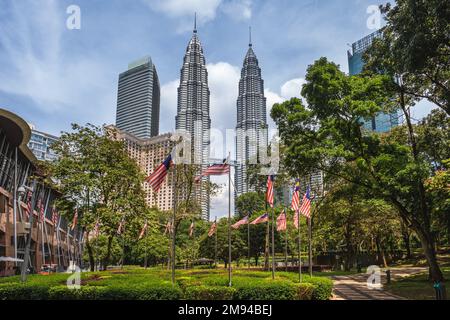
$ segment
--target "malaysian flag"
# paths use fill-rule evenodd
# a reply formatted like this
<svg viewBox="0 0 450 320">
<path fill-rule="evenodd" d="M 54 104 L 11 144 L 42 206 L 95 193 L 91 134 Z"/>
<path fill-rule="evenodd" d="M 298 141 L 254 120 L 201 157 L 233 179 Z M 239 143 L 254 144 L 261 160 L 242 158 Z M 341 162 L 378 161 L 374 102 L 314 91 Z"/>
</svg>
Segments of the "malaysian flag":
<svg viewBox="0 0 450 320">
<path fill-rule="evenodd" d="M 285 231 L 286 229 L 286 214 L 284 210 L 283 210 L 281 214 L 278 216 L 277 221 L 277 231 Z"/>
<path fill-rule="evenodd" d="M 52 222 L 54 226 L 56 232 L 56 230 L 58 222 L 58 214 L 54 205 L 52 208 Z"/>
<path fill-rule="evenodd" d="M 310 193 L 310 189 L 309 185 L 304 196 L 302 200 L 302 204 L 300 208 L 300 210 L 301 214 L 308 218 L 312 217 L 311 216 L 310 210 L 311 212 L 311 198 Z"/>
<path fill-rule="evenodd" d="M 45 214 L 44 207 L 43 203 L 41 199 L 39 199 L 38 202 L 39 214 L 40 212 L 39 219 L 42 222 L 46 221 L 45 220 Z"/>
<path fill-rule="evenodd" d="M 270 207 L 273 207 L 274 199 L 274 191 L 273 186 L 274 178 L 273 174 L 268 176 L 267 185 L 266 200 Z"/>
<path fill-rule="evenodd" d="M 228 163 L 228 159 L 224 159 L 223 163 L 221 164 L 214 164 L 208 167 L 201 175 L 196 177 L 194 181 L 198 183 L 201 179 L 202 177 L 207 176 L 215 176 L 229 174 L 230 170 L 230 166 Z"/>
<path fill-rule="evenodd" d="M 245 216 L 244 218 L 235 223 L 236 224 L 231 225 L 232 228 L 237 229 L 242 225 L 247 224 L 248 224 L 249 216 Z"/>
<path fill-rule="evenodd" d="M 120 235 L 122 234 L 124 227 L 124 225 L 125 221 L 123 217 L 119 224 L 117 231 L 117 234 Z"/>
<path fill-rule="evenodd" d="M 32 198 L 32 194 L 30 191 L 28 194 L 27 205 L 26 213 L 27 211 L 27 215 L 29 218 L 31 213 L 32 215 L 32 204 L 31 202 Z"/>
<path fill-rule="evenodd" d="M 97 238 L 98 238 L 99 234 L 99 221 L 98 218 L 94 227 L 93 234 L 94 232 L 94 237 Z"/>
<path fill-rule="evenodd" d="M 164 230 L 164 234 L 165 236 L 168 232 L 169 234 L 172 233 L 172 226 L 170 221 L 168 221 L 166 225 L 165 232 Z"/>
<path fill-rule="evenodd" d="M 147 230 L 148 226 L 147 220 L 144 225 L 142 230 L 141 231 L 139 236 L 139 240 L 143 238 Z"/>
<path fill-rule="evenodd" d="M 211 227 L 208 233 L 208 237 L 211 237 L 212 236 L 216 233 L 217 229 L 217 222 L 215 221 L 211 226 Z"/>
<path fill-rule="evenodd" d="M 298 179 L 294 187 L 294 190 L 292 198 L 291 207 L 293 211 L 294 209 L 294 224 L 297 229 L 298 227 L 299 216 L 300 196 L 300 183 Z"/>
<path fill-rule="evenodd" d="M 267 213 L 264 214 L 257 218 L 252 222 L 250 224 L 254 225 L 262 223 L 267 222 L 269 221 L 269 217 Z"/>
<path fill-rule="evenodd" d="M 156 193 L 160 188 L 165 179 L 166 176 L 170 167 L 175 164 L 174 163 L 172 155 L 175 149 L 174 149 L 170 155 L 156 168 L 152 174 L 145 179 L 146 182 L 150 184 L 150 185 Z"/>
<path fill-rule="evenodd" d="M 71 230 L 74 230 L 77 224 L 78 218 L 78 210 L 79 209 L 75 208 L 75 212 L 73 218 L 72 224 L 71 226 Z"/>
<path fill-rule="evenodd" d="M 194 222 L 192 222 L 189 228 L 189 237 L 192 237 L 194 232 Z"/>
</svg>

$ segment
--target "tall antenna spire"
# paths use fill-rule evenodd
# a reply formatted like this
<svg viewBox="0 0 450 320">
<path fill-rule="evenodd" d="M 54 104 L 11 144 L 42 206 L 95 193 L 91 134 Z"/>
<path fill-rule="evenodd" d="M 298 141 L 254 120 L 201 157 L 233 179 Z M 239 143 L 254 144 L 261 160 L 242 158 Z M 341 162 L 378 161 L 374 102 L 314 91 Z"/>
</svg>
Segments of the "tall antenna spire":
<svg viewBox="0 0 450 320">
<path fill-rule="evenodd" d="M 195 11 L 194 24 L 194 28 L 193 32 L 196 33 L 197 33 L 197 15 Z"/>
<path fill-rule="evenodd" d="M 252 47 L 252 43 L 251 30 L 251 26 L 249 26 L 249 47 Z"/>
</svg>

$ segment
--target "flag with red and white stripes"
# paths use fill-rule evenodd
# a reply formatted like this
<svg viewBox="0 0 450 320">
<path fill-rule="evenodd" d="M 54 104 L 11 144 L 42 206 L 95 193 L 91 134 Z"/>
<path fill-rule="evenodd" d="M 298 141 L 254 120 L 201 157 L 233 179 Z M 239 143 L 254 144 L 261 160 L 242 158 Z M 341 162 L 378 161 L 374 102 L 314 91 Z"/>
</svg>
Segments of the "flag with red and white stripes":
<svg viewBox="0 0 450 320">
<path fill-rule="evenodd" d="M 55 232 L 58 224 L 58 218 L 59 220 L 58 214 L 54 205 L 52 208 L 52 222 L 54 226 L 54 227 Z"/>
<path fill-rule="evenodd" d="M 287 227 L 286 222 L 286 214 L 284 209 L 279 216 L 277 218 L 277 231 L 285 231 Z"/>
<path fill-rule="evenodd" d="M 142 230 L 141 231 L 139 236 L 139 240 L 141 240 L 144 236 L 147 230 L 148 226 L 147 220 L 144 225 Z"/>
<path fill-rule="evenodd" d="M 229 174 L 230 170 L 230 166 L 227 159 L 226 158 L 222 164 L 214 164 L 208 167 L 201 175 L 196 177 L 194 181 L 198 183 L 201 179 L 202 177 L 207 176 L 216 176 Z"/>
<path fill-rule="evenodd" d="M 271 206 L 269 207 L 273 207 L 274 201 L 274 177 L 273 175 L 269 175 L 267 181 L 266 202 Z"/>
<path fill-rule="evenodd" d="M 145 181 L 150 184 L 150 185 L 154 191 L 155 192 L 157 192 L 160 188 L 165 179 L 166 176 L 170 168 L 174 163 L 172 159 L 172 153 L 168 155 L 168 156 L 154 171 L 151 175 L 146 178 Z"/>
<path fill-rule="evenodd" d="M 120 235 L 121 235 L 124 230 L 122 229 L 124 229 L 124 225 L 125 221 L 123 217 L 120 222 L 117 230 L 117 234 Z"/>
<path fill-rule="evenodd" d="M 165 228 L 164 235 L 168 234 L 167 233 L 171 234 L 172 232 L 172 226 L 171 221 L 168 221 Z"/>
<path fill-rule="evenodd" d="M 249 218 L 249 216 L 245 216 L 244 218 L 235 223 L 236 224 L 231 225 L 232 228 L 237 229 L 242 225 L 247 224 L 248 224 Z"/>
<path fill-rule="evenodd" d="M 32 213 L 33 212 L 31 200 L 32 200 L 32 194 L 33 193 L 29 192 L 27 198 L 28 198 L 27 201 L 27 206 L 26 213 L 27 211 L 27 215 L 29 218 Z"/>
<path fill-rule="evenodd" d="M 212 236 L 216 233 L 217 229 L 217 222 L 215 221 L 211 226 L 211 227 L 208 233 L 208 237 L 211 237 Z"/>
<path fill-rule="evenodd" d="M 302 204 L 300 208 L 300 213 L 309 219 L 311 216 L 311 212 L 310 214 L 311 208 L 311 199 L 310 192 L 310 188 L 309 185 L 304 196 L 302 200 Z"/>
<path fill-rule="evenodd" d="M 291 203 L 291 209 L 295 211 L 296 213 L 299 209 L 300 201 L 300 184 L 298 180 L 297 180 L 295 185 Z"/>
<path fill-rule="evenodd" d="M 40 198 L 38 201 L 39 215 L 39 220 L 40 222 L 44 222 L 45 220 L 45 212 L 43 202 Z"/>
<path fill-rule="evenodd" d="M 77 224 L 78 218 L 78 210 L 79 209 L 75 208 L 75 212 L 73 218 L 72 224 L 71 226 L 71 230 L 74 230 Z"/>
<path fill-rule="evenodd" d="M 192 237 L 194 233 L 194 222 L 192 222 L 189 228 L 189 237 Z"/>
<path fill-rule="evenodd" d="M 269 221 L 269 217 L 267 213 L 266 213 L 262 215 L 257 218 L 252 222 L 250 224 L 254 225 L 262 223 L 267 222 Z"/>
</svg>

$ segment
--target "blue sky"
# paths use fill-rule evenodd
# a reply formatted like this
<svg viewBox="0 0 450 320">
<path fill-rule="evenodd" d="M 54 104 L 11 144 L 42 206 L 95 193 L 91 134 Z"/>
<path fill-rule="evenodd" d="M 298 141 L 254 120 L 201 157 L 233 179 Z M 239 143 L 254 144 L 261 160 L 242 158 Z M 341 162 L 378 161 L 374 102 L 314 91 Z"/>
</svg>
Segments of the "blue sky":
<svg viewBox="0 0 450 320">
<path fill-rule="evenodd" d="M 235 107 L 239 74 L 248 43 L 248 26 L 252 26 L 253 47 L 262 68 L 269 113 L 271 105 L 299 94 L 307 66 L 323 55 L 341 65 L 343 71 L 348 72 L 347 55 L 348 44 L 372 32 L 365 24 L 370 15 L 365 11 L 371 5 L 377 5 L 379 0 L 156 0 L 39 0 L 0 0 L 0 107 L 13 111 L 35 126 L 39 130 L 58 135 L 60 131 L 69 130 L 71 122 L 102 124 L 114 123 L 115 116 L 118 74 L 126 69 L 129 62 L 147 55 L 151 56 L 157 68 L 162 88 L 160 132 L 173 131 L 176 106 L 176 92 L 183 55 L 192 32 L 194 11 L 198 13 L 198 33 L 204 48 L 208 66 L 211 96 L 211 112 L 212 126 L 223 129 L 235 127 Z M 81 30 L 66 29 L 67 7 L 74 4 L 81 8 Z M 222 215 L 226 200 L 223 192 L 213 203 L 213 214 Z M 421 117 L 431 109 L 425 105 L 414 111 L 415 117 Z"/>
</svg>

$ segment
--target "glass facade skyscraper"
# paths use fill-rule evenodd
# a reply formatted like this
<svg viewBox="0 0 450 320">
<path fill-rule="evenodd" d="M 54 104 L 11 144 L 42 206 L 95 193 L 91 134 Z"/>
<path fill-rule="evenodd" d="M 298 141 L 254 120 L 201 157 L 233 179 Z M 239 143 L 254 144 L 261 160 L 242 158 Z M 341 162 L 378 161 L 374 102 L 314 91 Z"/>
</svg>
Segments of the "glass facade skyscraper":
<svg viewBox="0 0 450 320">
<path fill-rule="evenodd" d="M 135 62 L 129 64 L 128 70 L 119 75 L 117 104 L 116 123 L 117 128 L 130 133 L 141 139 L 146 139 L 158 135 L 159 131 L 160 97 L 160 85 L 156 68 L 150 57 L 146 57 Z"/>
<path fill-rule="evenodd" d="M 208 165 L 210 146 L 210 130 L 211 126 L 210 111 L 210 93 L 208 85 L 208 75 L 205 58 L 202 46 L 198 37 L 196 28 L 194 27 L 193 35 L 187 47 L 182 66 L 180 76 L 180 84 L 178 88 L 178 100 L 176 120 L 176 129 L 183 131 L 190 137 L 191 151 L 191 162 L 200 165 L 203 171 Z M 203 177 L 200 183 L 195 188 L 194 195 L 201 206 L 203 220 L 209 220 L 209 214 L 210 210 L 209 197 L 206 188 L 209 181 L 209 177 Z"/>
<path fill-rule="evenodd" d="M 52 161 L 57 159 L 57 155 L 54 152 L 51 147 L 53 143 L 55 143 L 58 139 L 58 137 L 42 132 L 35 130 L 33 126 L 30 124 L 31 130 L 31 135 L 30 140 L 28 144 L 29 149 L 31 150 L 38 160 L 45 161 Z"/>
<path fill-rule="evenodd" d="M 348 51 L 349 74 L 354 75 L 358 74 L 362 72 L 364 66 L 363 55 L 365 51 L 369 48 L 375 38 L 381 37 L 382 33 L 379 30 L 363 38 L 352 44 L 352 49 Z M 365 120 L 363 123 L 363 127 L 368 130 L 372 131 L 381 132 L 386 132 L 399 124 L 398 116 L 398 112 L 393 112 L 389 114 L 385 113 L 379 113 L 373 118 L 369 120 Z"/>
<path fill-rule="evenodd" d="M 236 146 L 236 156 L 237 164 L 235 174 L 236 197 L 244 193 L 255 190 L 247 183 L 247 168 L 249 163 L 256 163 L 260 157 L 258 152 L 267 152 L 268 138 L 266 112 L 266 99 L 264 95 L 264 82 L 262 78 L 258 60 L 253 50 L 251 40 L 243 63 L 239 85 L 237 104 Z"/>
</svg>

